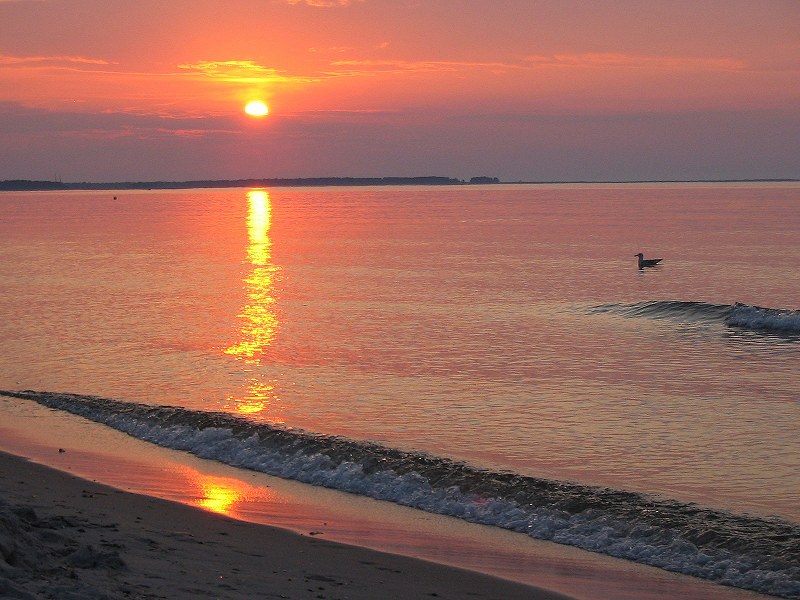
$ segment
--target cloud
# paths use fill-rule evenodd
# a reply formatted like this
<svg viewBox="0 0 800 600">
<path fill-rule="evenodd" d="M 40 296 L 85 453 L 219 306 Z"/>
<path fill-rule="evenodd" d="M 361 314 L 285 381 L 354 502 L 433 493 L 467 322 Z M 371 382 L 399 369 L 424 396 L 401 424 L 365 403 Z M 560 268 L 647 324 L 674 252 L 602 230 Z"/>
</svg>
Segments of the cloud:
<svg viewBox="0 0 800 600">
<path fill-rule="evenodd" d="M 307 50 L 311 53 L 335 53 L 342 54 L 340 53 L 350 52 L 354 50 L 354 48 L 346 46 L 332 46 L 330 47 L 311 47 Z"/>
<path fill-rule="evenodd" d="M 113 63 L 100 59 L 96 59 L 78 56 L 61 55 L 59 56 L 20 56 L 0 55 L 0 67 L 7 66 L 13 67 L 20 66 L 30 67 L 31 66 L 41 66 L 46 68 L 59 67 L 67 67 L 74 68 L 75 65 L 109 65 Z M 0 0 L 1 2 L 10 0 Z"/>
<path fill-rule="evenodd" d="M 734 71 L 746 69 L 747 65 L 742 61 L 726 58 L 686 57 L 674 56 L 654 56 L 632 55 L 621 53 L 583 53 L 577 54 L 533 55 L 525 57 L 526 64 L 538 66 L 586 68 L 594 69 L 615 68 L 673 70 L 687 70 Z"/>
<path fill-rule="evenodd" d="M 0 102 L 0 135 L 53 136 L 98 139 L 115 139 L 123 137 L 135 137 L 145 139 L 174 135 L 186 137 L 200 137 L 214 133 L 236 134 L 239 129 L 231 117 L 175 117 L 153 114 L 140 114 L 123 111 L 86 112 L 68 111 L 57 111 L 28 107 L 15 102 Z"/>
<path fill-rule="evenodd" d="M 457 72 L 467 70 L 481 69 L 493 71 L 522 68 L 519 64 L 495 62 L 445 61 L 423 61 L 387 60 L 341 60 L 330 63 L 335 67 L 352 67 L 348 74 L 371 73 L 400 73 L 423 72 Z"/>
<path fill-rule="evenodd" d="M 303 4 L 314 7 L 330 8 L 331 7 L 345 7 L 352 4 L 353 0 L 286 0 L 290 5 Z M 354 0 L 356 1 L 364 1 L 362 0 Z"/>
<path fill-rule="evenodd" d="M 289 76 L 278 70 L 262 66 L 250 60 L 231 60 L 229 61 L 202 61 L 195 63 L 178 65 L 180 69 L 214 80 L 232 83 L 254 84 L 277 83 L 293 83 L 314 81 L 314 78 L 305 77 Z"/>
<path fill-rule="evenodd" d="M 375 73 L 403 73 L 460 72 L 474 70 L 488 70 L 496 73 L 500 72 L 528 70 L 545 67 L 568 68 L 580 68 L 600 70 L 609 69 L 639 69 L 669 71 L 744 71 L 748 65 L 742 61 L 726 58 L 681 57 L 677 56 L 644 56 L 619 53 L 583 53 L 576 54 L 530 55 L 518 61 L 457 61 L 419 60 L 415 61 L 383 59 L 357 59 L 332 61 L 331 66 L 350 68 L 346 71 L 337 73 L 352 75 Z"/>
</svg>

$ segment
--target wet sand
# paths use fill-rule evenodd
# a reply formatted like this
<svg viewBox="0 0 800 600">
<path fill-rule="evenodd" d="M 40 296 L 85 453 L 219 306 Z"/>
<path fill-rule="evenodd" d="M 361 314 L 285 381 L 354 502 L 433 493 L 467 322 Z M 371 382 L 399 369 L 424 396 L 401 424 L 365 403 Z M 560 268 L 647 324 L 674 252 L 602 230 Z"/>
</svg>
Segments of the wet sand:
<svg viewBox="0 0 800 600">
<path fill-rule="evenodd" d="M 350 598 L 433 598 L 562 599 L 566 596 L 477 573 L 328 541 L 312 534 L 302 535 L 276 528 L 234 520 L 224 516 L 156 498 L 129 493 L 69 475 L 6 453 L 0 453 L 0 596 L 19 599 L 57 597 L 79 600 L 93 598 Z"/>
<path fill-rule="evenodd" d="M 754 600 L 765 596 L 561 545 L 540 541 L 495 528 L 480 526 L 391 504 L 242 470 L 142 442 L 121 433 L 74 416 L 50 410 L 33 403 L 0 396 L 0 450 L 32 460 L 86 480 L 97 481 L 148 499 L 154 497 L 289 531 L 306 539 L 334 541 L 391 555 L 396 554 L 481 573 L 585 600 L 659 600 L 678 597 L 687 600 Z M 0 589 L 0 598 L 8 595 Z"/>
</svg>

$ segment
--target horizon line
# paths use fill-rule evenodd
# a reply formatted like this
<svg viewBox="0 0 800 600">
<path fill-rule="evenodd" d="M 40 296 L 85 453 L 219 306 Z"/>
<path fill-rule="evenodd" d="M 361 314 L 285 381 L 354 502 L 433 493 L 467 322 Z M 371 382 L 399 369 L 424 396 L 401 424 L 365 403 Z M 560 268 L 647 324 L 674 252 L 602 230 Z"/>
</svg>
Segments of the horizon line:
<svg viewBox="0 0 800 600">
<path fill-rule="evenodd" d="M 245 187 L 262 186 L 289 187 L 323 187 L 415 185 L 525 185 L 615 184 L 676 183 L 783 183 L 800 182 L 799 178 L 732 178 L 710 179 L 636 179 L 602 180 L 525 180 L 503 181 L 496 177 L 473 177 L 468 180 L 443 176 L 411 176 L 363 177 L 335 176 L 334 177 L 256 178 L 193 180 L 105 181 L 64 182 L 60 180 L 6 179 L 0 181 L 0 191 L 47 191 L 70 190 L 133 189 L 179 189 Z"/>
</svg>

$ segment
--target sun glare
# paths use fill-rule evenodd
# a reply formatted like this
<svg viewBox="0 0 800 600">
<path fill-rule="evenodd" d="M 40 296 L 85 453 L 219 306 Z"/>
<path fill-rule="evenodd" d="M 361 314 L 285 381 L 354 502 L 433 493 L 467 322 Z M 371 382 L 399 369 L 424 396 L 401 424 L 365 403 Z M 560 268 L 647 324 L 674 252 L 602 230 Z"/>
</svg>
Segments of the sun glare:
<svg viewBox="0 0 800 600">
<path fill-rule="evenodd" d="M 261 101 L 255 100 L 248 103 L 244 108 L 244 112 L 251 116 L 258 117 L 266 116 L 269 112 L 267 105 Z"/>
</svg>

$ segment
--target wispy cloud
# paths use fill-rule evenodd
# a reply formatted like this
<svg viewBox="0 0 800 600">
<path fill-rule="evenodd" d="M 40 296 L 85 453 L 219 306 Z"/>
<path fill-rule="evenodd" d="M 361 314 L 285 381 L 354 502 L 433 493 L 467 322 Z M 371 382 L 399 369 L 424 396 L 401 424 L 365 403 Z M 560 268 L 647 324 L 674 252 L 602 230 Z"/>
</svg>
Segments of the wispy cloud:
<svg viewBox="0 0 800 600">
<path fill-rule="evenodd" d="M 621 53 L 582 53 L 576 54 L 534 55 L 524 57 L 527 64 L 537 66 L 590 68 L 591 69 L 618 68 L 672 70 L 702 70 L 723 71 L 742 70 L 748 66 L 743 61 L 726 58 L 689 57 L 675 56 L 652 56 L 632 55 Z"/>
<path fill-rule="evenodd" d="M 314 53 L 324 53 L 339 54 L 353 51 L 354 48 L 346 46 L 332 46 L 328 47 L 310 47 L 307 52 Z"/>
<path fill-rule="evenodd" d="M 109 110 L 96 112 L 64 111 L 27 107 L 18 103 L 0 101 L 0 135 L 24 133 L 29 135 L 40 134 L 56 134 L 67 137 L 101 139 L 129 138 L 134 137 L 143 139 L 173 135 L 185 137 L 200 137 L 213 134 L 236 134 L 240 131 L 230 117 L 205 115 L 196 117 L 167 115 L 121 110 L 113 111 Z"/>
<path fill-rule="evenodd" d="M 0 55 L 0 66 L 36 66 L 51 67 L 68 66 L 73 68 L 77 65 L 107 65 L 114 64 L 105 60 L 76 56 L 63 55 L 59 56 L 20 56 Z M 12 0 L 0 0 L 2 2 Z"/>
<path fill-rule="evenodd" d="M 348 67 L 351 74 L 370 72 L 377 73 L 442 72 L 454 72 L 479 69 L 496 71 L 522 68 L 519 64 L 501 62 L 439 61 L 371 60 L 341 60 L 330 63 L 335 67 Z"/>
<path fill-rule="evenodd" d="M 325 8 L 336 7 L 345 7 L 351 5 L 355 1 L 364 1 L 362 0 L 287 0 L 288 4 L 292 5 L 301 4 L 305 4 L 309 6 Z"/>
<path fill-rule="evenodd" d="M 333 68 L 344 69 L 328 75 L 354 75 L 376 73 L 426 73 L 435 72 L 450 73 L 482 70 L 498 73 L 547 67 L 556 68 L 579 68 L 600 70 L 609 69 L 640 69 L 670 71 L 739 71 L 747 69 L 748 65 L 743 61 L 727 58 L 684 57 L 676 56 L 646 56 L 617 53 L 582 53 L 576 54 L 530 55 L 516 61 L 462 61 L 369 59 L 336 60 L 330 63 Z"/>
<path fill-rule="evenodd" d="M 309 82 L 315 80 L 315 78 L 299 76 L 290 76 L 281 71 L 263 66 L 250 60 L 231 60 L 227 61 L 201 61 L 196 63 L 179 65 L 179 69 L 210 79 L 229 83 L 252 84 Z"/>
</svg>

